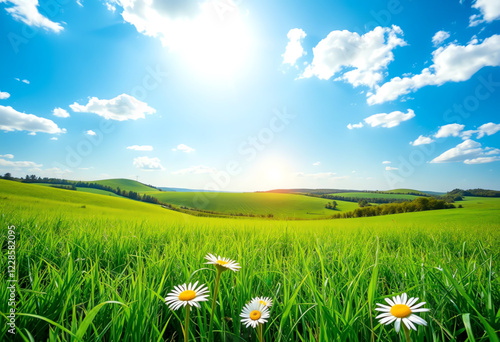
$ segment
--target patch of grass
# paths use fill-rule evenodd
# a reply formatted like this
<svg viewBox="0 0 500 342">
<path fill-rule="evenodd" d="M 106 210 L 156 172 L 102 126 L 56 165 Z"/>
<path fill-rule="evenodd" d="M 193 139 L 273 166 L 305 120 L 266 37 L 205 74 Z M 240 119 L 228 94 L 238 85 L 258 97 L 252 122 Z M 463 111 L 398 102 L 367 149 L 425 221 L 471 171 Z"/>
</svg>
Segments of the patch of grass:
<svg viewBox="0 0 500 342">
<path fill-rule="evenodd" d="M 209 252 L 236 259 L 242 266 L 240 273 L 224 273 L 219 292 L 222 306 L 218 306 L 214 329 L 215 341 L 256 341 L 255 334 L 241 324 L 239 314 L 245 303 L 257 295 L 270 296 L 274 302 L 264 333 L 266 341 L 377 341 L 400 341 L 393 327 L 380 325 L 374 318 L 377 313 L 369 308 L 386 297 L 406 292 L 426 302 L 431 311 L 421 315 L 429 325 L 411 333 L 412 341 L 464 341 L 472 336 L 478 341 L 495 341 L 494 336 L 499 331 L 500 283 L 498 263 L 500 246 L 500 198 L 466 198 L 463 209 L 422 212 L 355 219 L 304 221 L 276 221 L 195 217 L 163 209 L 159 206 L 121 198 L 69 191 L 0 180 L 0 244 L 5 248 L 7 239 L 6 226 L 16 225 L 17 311 L 18 339 L 40 341 L 176 341 L 181 335 L 182 311 L 171 312 L 164 303 L 164 296 L 176 285 L 199 280 L 213 290 L 215 270 L 204 265 L 204 255 Z M 211 302 L 204 302 L 202 308 L 191 311 L 191 340 L 206 341 Z M 4 314 L 8 312 L 7 300 L 0 302 L 0 341 L 9 338 Z M 0 297 L 8 298 L 6 267 L 0 273 Z M 2 264 L 6 266 L 7 254 L 2 250 Z"/>
</svg>

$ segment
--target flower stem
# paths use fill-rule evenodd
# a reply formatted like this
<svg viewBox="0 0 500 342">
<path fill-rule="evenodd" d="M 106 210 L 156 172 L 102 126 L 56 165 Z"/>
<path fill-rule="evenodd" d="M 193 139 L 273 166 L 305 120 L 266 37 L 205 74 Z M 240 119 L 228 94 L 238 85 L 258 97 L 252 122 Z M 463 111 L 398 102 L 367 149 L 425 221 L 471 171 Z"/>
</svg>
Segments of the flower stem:
<svg viewBox="0 0 500 342">
<path fill-rule="evenodd" d="M 190 318 L 189 320 L 190 309 L 190 305 L 186 305 L 185 325 L 184 328 L 184 342 L 188 342 L 189 338 L 189 326 Z"/>
<path fill-rule="evenodd" d="M 403 325 L 403 329 L 405 336 L 406 342 L 411 342 L 410 333 L 409 329 L 403 324 L 401 325 Z"/>
<path fill-rule="evenodd" d="M 212 302 L 212 306 L 211 313 L 209 329 L 209 334 L 211 338 L 212 341 L 213 339 L 213 322 L 216 305 L 218 292 L 221 275 L 222 272 L 218 269 L 217 268 L 217 273 L 215 281 L 215 285 Z"/>
<path fill-rule="evenodd" d="M 260 323 L 257 327 L 257 335 L 258 339 L 260 342 L 264 342 L 263 335 L 263 325 L 261 324 Z"/>
</svg>

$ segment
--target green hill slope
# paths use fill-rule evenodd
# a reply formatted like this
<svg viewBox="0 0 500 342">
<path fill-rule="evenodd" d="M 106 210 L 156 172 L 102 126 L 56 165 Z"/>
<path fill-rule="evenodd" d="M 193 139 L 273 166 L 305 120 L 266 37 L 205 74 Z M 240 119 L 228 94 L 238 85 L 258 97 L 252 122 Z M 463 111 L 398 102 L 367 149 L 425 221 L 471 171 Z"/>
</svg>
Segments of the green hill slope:
<svg viewBox="0 0 500 342">
<path fill-rule="evenodd" d="M 128 179 L 105 179 L 107 180 L 90 181 L 90 183 L 95 183 L 103 185 L 113 187 L 111 188 L 117 189 L 118 187 L 122 190 L 138 192 L 147 192 L 154 191 L 159 192 L 159 190 L 157 189 L 136 181 Z"/>
<path fill-rule="evenodd" d="M 338 210 L 330 210 L 325 208 L 325 204 L 332 201 L 326 199 L 316 198 L 302 195 L 275 193 L 214 193 L 186 192 L 182 193 L 178 192 L 158 192 L 148 194 L 157 198 L 162 202 L 192 208 L 219 212 L 229 214 L 249 214 L 266 215 L 271 214 L 276 218 L 317 218 L 329 216 L 341 211 L 350 211 L 355 209 L 359 206 L 355 203 L 341 201 L 337 201 L 338 205 Z"/>
<path fill-rule="evenodd" d="M 29 210 L 34 212 L 45 213 L 49 212 L 53 215 L 59 215 L 81 217 L 100 217 L 104 216 L 119 217 L 135 217 L 147 220 L 154 218 L 171 219 L 175 217 L 179 218 L 187 215 L 161 208 L 160 206 L 119 197 L 108 196 L 80 191 L 75 191 L 55 188 L 33 184 L 29 184 L 11 181 L 0 180 L 0 211 L 3 212 L 7 210 Z"/>
</svg>

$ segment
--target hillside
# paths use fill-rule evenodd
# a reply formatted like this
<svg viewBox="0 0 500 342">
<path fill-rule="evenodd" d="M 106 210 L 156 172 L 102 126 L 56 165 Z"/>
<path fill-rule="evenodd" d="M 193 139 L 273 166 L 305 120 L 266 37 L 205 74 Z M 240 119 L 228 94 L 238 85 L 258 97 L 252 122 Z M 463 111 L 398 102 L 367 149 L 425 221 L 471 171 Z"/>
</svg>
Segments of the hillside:
<svg viewBox="0 0 500 342">
<path fill-rule="evenodd" d="M 155 188 L 133 180 L 127 179 L 107 179 L 105 180 L 89 181 L 89 183 L 95 183 L 100 184 L 105 186 L 109 186 L 115 189 L 119 188 L 122 190 L 138 192 L 160 191 Z"/>
<path fill-rule="evenodd" d="M 157 205 L 135 201 L 126 198 L 116 197 L 109 195 L 104 196 L 100 194 L 54 188 L 46 186 L 16 182 L 12 181 L 0 180 L 0 208 L 3 212 L 18 208 L 24 208 L 41 212 L 50 212 L 54 214 L 69 214 L 77 216 L 92 217 L 101 217 L 102 215 L 115 217 L 128 216 L 146 219 L 150 219 L 153 216 L 168 219 L 185 216 L 179 213 L 164 209 Z"/>
<path fill-rule="evenodd" d="M 330 200 L 294 194 L 270 193 L 208 193 L 186 192 L 157 192 L 159 193 L 147 193 L 157 198 L 162 202 L 192 208 L 219 212 L 229 214 L 247 214 L 266 215 L 271 214 L 276 218 L 319 218 L 329 216 L 341 211 L 350 211 L 359 207 L 356 203 L 337 201 L 338 205 L 337 210 L 330 210 L 325 208 L 325 204 L 331 201 Z"/>
</svg>

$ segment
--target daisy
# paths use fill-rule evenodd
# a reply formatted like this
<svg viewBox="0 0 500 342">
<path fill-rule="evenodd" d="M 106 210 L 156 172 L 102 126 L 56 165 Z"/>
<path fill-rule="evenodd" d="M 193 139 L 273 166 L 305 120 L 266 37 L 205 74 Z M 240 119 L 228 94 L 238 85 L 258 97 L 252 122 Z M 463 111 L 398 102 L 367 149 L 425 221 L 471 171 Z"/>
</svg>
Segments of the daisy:
<svg viewBox="0 0 500 342">
<path fill-rule="evenodd" d="M 181 307 L 185 307 L 186 305 L 193 306 L 200 308 L 199 302 L 208 301 L 208 288 L 203 284 L 197 287 L 198 281 L 193 284 L 189 283 L 189 285 L 183 284 L 184 285 L 175 286 L 173 290 L 169 293 L 165 299 L 166 304 L 168 305 L 170 309 L 175 310 L 179 309 Z"/>
<path fill-rule="evenodd" d="M 217 257 L 209 252 L 204 258 L 209 262 L 205 263 L 208 264 L 215 265 L 217 272 L 213 296 L 212 305 L 211 315 L 209 329 L 209 333 L 212 338 L 212 328 L 213 320 L 219 287 L 221 275 L 224 271 L 231 270 L 234 272 L 238 271 L 241 267 L 238 263 L 233 260 L 219 256 Z"/>
<path fill-rule="evenodd" d="M 273 305 L 273 302 L 271 298 L 267 297 L 254 297 L 251 302 L 256 302 L 262 304 L 264 307 L 269 308 Z"/>
<path fill-rule="evenodd" d="M 175 310 L 179 309 L 181 307 L 186 307 L 184 330 L 183 328 L 184 340 L 186 342 L 188 342 L 189 336 L 189 326 L 190 318 L 189 320 L 190 308 L 193 306 L 200 308 L 199 302 L 208 301 L 208 288 L 203 284 L 197 287 L 198 281 L 193 284 L 189 283 L 189 285 L 183 284 L 184 285 L 175 286 L 173 290 L 169 293 L 165 299 L 166 304 L 168 305 L 170 309 Z"/>
<path fill-rule="evenodd" d="M 206 261 L 207 260 L 209 261 L 205 264 L 210 264 L 215 265 L 217 269 L 219 272 L 223 272 L 227 270 L 231 270 L 235 272 L 240 270 L 239 269 L 241 268 L 238 263 L 230 259 L 223 257 L 220 256 L 216 257 L 210 253 L 205 256 Z"/>
<path fill-rule="evenodd" d="M 257 328 L 258 332 L 258 337 L 259 341 L 263 342 L 263 324 L 267 322 L 267 320 L 270 316 L 268 308 L 262 304 L 253 300 L 252 302 L 248 304 L 242 309 L 242 313 L 239 316 L 243 318 L 242 323 L 247 327 L 252 326 L 253 328 Z"/>
<path fill-rule="evenodd" d="M 408 300 L 406 292 L 399 296 L 393 297 L 392 300 L 386 297 L 385 299 L 389 306 L 377 303 L 378 306 L 375 310 L 383 312 L 375 318 L 379 319 L 380 323 L 386 325 L 395 322 L 395 329 L 398 333 L 401 327 L 401 321 L 404 325 L 403 327 L 408 341 L 409 337 L 409 331 L 412 329 L 416 331 L 417 329 L 415 325 L 422 325 L 427 326 L 427 322 L 413 313 L 426 312 L 430 310 L 422 307 L 427 302 L 416 303 L 418 299 L 413 297 Z"/>
</svg>

